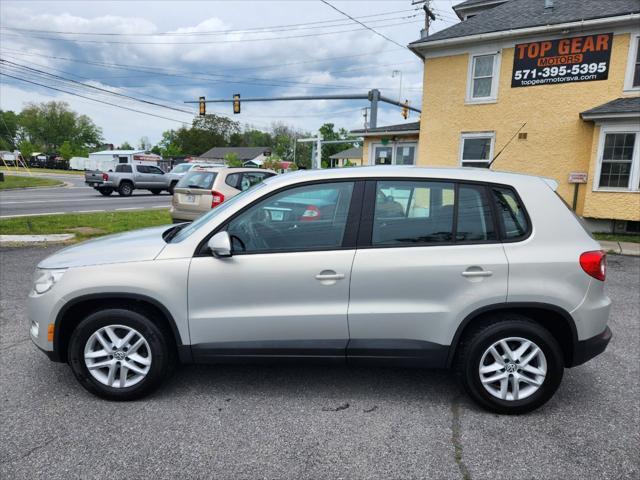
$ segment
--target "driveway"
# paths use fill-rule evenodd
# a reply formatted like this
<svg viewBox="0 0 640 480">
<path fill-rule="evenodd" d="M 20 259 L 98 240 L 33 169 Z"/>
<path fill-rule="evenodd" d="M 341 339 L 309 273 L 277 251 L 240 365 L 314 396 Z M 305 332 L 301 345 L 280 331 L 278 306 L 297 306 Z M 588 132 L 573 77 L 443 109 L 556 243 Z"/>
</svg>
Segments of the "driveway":
<svg viewBox="0 0 640 480">
<path fill-rule="evenodd" d="M 106 402 L 93 397 L 77 385 L 68 366 L 52 363 L 29 342 L 24 304 L 34 266 L 53 249 L 0 249 L 1 308 L 0 327 L 0 478 L 248 478 L 316 479 L 320 478 L 547 479 L 635 479 L 640 473 L 640 340 L 639 336 L 640 258 L 610 256 L 608 290 L 614 302 L 610 324 L 615 335 L 607 351 L 589 363 L 566 372 L 562 386 L 554 398 L 540 410 L 525 416 L 500 416 L 481 411 L 462 394 L 448 373 L 405 369 L 374 369 L 318 366 L 190 366 L 180 368 L 166 386 L 146 400 L 129 403 Z"/>
<path fill-rule="evenodd" d="M 113 211 L 155 208 L 169 208 L 172 196 L 165 192 L 159 195 L 154 195 L 146 190 L 135 190 L 131 197 L 120 197 L 116 192 L 109 197 L 104 197 L 94 189 L 85 185 L 83 177 L 75 175 L 67 175 L 45 174 L 39 174 L 40 176 L 64 181 L 66 185 L 62 187 L 6 190 L 0 192 L 0 218 L 28 215 Z"/>
</svg>

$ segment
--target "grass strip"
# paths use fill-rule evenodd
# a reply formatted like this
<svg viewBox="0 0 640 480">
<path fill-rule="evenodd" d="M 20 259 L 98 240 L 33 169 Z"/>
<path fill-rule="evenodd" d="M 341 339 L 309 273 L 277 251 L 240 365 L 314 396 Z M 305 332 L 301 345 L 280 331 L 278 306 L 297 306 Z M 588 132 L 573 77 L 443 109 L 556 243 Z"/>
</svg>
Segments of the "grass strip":
<svg viewBox="0 0 640 480">
<path fill-rule="evenodd" d="M 0 182 L 0 190 L 7 190 L 31 187 L 45 187 L 58 186 L 63 184 L 62 181 L 55 179 L 36 177 L 5 175 L 4 181 Z"/>
<path fill-rule="evenodd" d="M 148 227 L 170 224 L 172 221 L 168 210 L 155 209 L 151 210 L 119 212 L 82 213 L 72 214 L 34 216 L 0 219 L 0 235 L 16 235 L 68 233 L 76 234 L 76 240 L 81 240 L 116 233 Z"/>
</svg>

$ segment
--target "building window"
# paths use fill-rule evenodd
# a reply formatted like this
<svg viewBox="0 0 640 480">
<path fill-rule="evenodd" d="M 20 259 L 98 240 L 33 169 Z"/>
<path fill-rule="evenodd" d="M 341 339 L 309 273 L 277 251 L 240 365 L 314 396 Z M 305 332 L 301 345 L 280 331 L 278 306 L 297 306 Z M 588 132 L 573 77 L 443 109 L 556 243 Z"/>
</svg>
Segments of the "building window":
<svg viewBox="0 0 640 480">
<path fill-rule="evenodd" d="M 493 157 L 493 152 L 495 140 L 495 133 L 470 133 L 468 134 L 463 134 L 461 138 L 460 155 L 460 165 L 464 167 L 469 167 L 488 168 Z"/>
<path fill-rule="evenodd" d="M 372 145 L 372 164 L 379 165 L 415 165 L 415 156 L 417 147 L 417 143 L 394 143 L 389 145 L 377 144 Z"/>
<path fill-rule="evenodd" d="M 628 61 L 627 71 L 625 81 L 625 91 L 636 91 L 640 90 L 640 35 L 636 35 L 631 38 Z"/>
<path fill-rule="evenodd" d="M 617 190 L 640 191 L 640 131 L 638 127 L 626 129 L 621 125 L 620 127 L 602 127 L 598 157 L 598 172 L 595 181 L 594 189 L 605 190 Z"/>
<path fill-rule="evenodd" d="M 493 101 L 497 99 L 498 74 L 499 70 L 499 54 L 495 53 L 486 54 L 471 56 L 467 94 L 467 102 L 474 102 Z"/>
</svg>

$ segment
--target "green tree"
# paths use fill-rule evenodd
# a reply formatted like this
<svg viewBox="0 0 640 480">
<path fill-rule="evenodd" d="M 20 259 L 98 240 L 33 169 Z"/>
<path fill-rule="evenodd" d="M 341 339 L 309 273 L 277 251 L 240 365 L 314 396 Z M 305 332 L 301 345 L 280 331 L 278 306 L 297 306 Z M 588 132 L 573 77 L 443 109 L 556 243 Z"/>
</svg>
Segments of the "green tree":
<svg viewBox="0 0 640 480">
<path fill-rule="evenodd" d="M 32 154 L 36 151 L 38 147 L 33 144 L 29 141 L 25 139 L 20 142 L 17 147 L 25 161 L 28 161 Z"/>
<path fill-rule="evenodd" d="M 120 145 L 119 149 L 124 150 L 133 150 L 134 148 L 127 140 Z"/>
<path fill-rule="evenodd" d="M 334 131 L 335 125 L 332 123 L 326 123 L 321 126 L 319 130 L 322 136 L 323 140 L 348 140 L 352 138 L 347 130 L 343 128 Z M 354 143 L 344 142 L 346 143 L 330 144 L 322 145 L 322 163 L 329 165 L 331 164 L 329 157 L 334 154 L 356 145 Z"/>
<path fill-rule="evenodd" d="M 224 158 L 225 162 L 228 167 L 242 167 L 243 163 L 236 153 L 232 152 L 228 153 L 224 156 Z"/>
<path fill-rule="evenodd" d="M 49 152 L 56 151 L 65 141 L 69 141 L 73 146 L 80 148 L 94 148 L 102 144 L 102 130 L 96 126 L 90 118 L 84 115 L 79 115 L 70 109 L 66 102 L 52 102 L 36 104 L 31 102 L 19 113 L 18 122 L 22 130 L 22 137 L 34 144 L 41 145 L 43 149 Z"/>
<path fill-rule="evenodd" d="M 272 154 L 270 157 L 266 157 L 263 163 L 262 168 L 279 172 L 281 168 L 281 161 L 280 157 L 277 156 Z"/>
<path fill-rule="evenodd" d="M 19 142 L 18 135 L 19 129 L 18 116 L 12 111 L 4 111 L 0 110 L 0 150 L 7 150 L 11 151 L 15 150 L 18 142 Z"/>
<path fill-rule="evenodd" d="M 59 153 L 62 157 L 64 160 L 68 161 L 72 158 L 74 153 L 73 148 L 69 141 L 68 140 L 64 142 L 63 143 L 59 149 Z"/>
</svg>

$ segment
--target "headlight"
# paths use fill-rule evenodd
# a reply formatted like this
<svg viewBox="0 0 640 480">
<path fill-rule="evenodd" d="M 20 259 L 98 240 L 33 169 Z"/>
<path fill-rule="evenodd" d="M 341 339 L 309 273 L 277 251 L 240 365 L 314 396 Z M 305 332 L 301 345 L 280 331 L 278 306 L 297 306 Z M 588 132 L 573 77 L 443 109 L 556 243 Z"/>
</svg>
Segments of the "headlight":
<svg viewBox="0 0 640 480">
<path fill-rule="evenodd" d="M 61 279 L 66 269 L 37 269 L 34 275 L 34 283 L 33 290 L 38 294 L 42 294 L 46 292 L 52 288 L 56 282 Z"/>
</svg>

